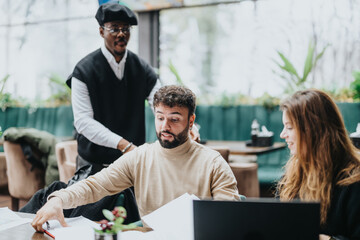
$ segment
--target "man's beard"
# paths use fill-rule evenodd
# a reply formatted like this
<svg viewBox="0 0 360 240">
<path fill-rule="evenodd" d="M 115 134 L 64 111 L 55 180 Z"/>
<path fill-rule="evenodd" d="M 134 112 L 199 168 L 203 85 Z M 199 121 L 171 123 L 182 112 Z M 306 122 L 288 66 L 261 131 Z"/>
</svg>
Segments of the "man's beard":
<svg viewBox="0 0 360 240">
<path fill-rule="evenodd" d="M 184 143 L 188 138 L 189 124 L 188 124 L 186 128 L 180 133 L 177 135 L 174 134 L 168 131 L 161 131 L 157 133 L 157 137 L 162 147 L 167 148 L 169 149 L 174 148 Z M 161 138 L 161 134 L 163 133 L 170 134 L 174 137 L 173 141 L 163 140 Z"/>
</svg>

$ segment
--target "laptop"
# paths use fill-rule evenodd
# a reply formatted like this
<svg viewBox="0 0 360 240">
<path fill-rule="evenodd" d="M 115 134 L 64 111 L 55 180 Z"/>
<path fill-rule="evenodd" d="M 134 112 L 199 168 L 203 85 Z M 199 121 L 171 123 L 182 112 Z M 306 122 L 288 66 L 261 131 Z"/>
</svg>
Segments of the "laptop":
<svg viewBox="0 0 360 240">
<path fill-rule="evenodd" d="M 263 198 L 257 199 L 249 199 L 242 201 L 222 201 L 200 200 L 194 200 L 193 204 L 194 218 L 194 240 L 226 240 L 230 239 L 243 240 L 313 240 L 319 240 L 320 204 L 315 202 L 301 202 L 297 200 L 286 202 L 282 202 L 277 199 Z"/>
</svg>

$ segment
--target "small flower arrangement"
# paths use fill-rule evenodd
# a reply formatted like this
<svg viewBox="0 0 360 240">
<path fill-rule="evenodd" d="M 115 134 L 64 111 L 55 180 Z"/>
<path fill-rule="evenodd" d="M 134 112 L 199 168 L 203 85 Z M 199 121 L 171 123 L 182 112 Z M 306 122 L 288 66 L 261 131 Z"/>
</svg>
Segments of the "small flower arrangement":
<svg viewBox="0 0 360 240">
<path fill-rule="evenodd" d="M 124 220 L 126 219 L 127 215 L 126 209 L 123 207 L 117 206 L 119 207 L 115 207 L 112 211 L 105 209 L 102 210 L 103 214 L 106 218 L 106 219 L 100 221 L 100 224 L 101 230 L 95 229 L 96 232 L 100 234 L 116 234 L 120 231 L 124 230 L 133 229 L 137 227 L 138 226 L 132 223 L 127 225 L 123 224 Z"/>
</svg>

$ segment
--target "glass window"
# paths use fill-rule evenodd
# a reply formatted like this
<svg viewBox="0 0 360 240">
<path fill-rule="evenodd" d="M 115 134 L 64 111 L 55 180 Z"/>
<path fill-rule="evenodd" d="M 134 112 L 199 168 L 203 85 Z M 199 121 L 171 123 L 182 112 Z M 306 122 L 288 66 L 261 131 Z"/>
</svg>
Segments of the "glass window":
<svg viewBox="0 0 360 240">
<path fill-rule="evenodd" d="M 320 88 L 334 89 L 349 85 L 353 80 L 352 71 L 359 69 L 360 51 L 360 1 L 314 0 L 274 0 L 272 1 L 245 1 L 237 3 L 214 5 L 210 6 L 164 10 L 161 11 L 160 48 L 160 72 L 162 80 L 168 83 L 175 83 L 175 76 L 169 68 L 169 64 L 173 64 L 184 83 L 198 93 L 240 93 L 256 97 L 260 96 L 266 92 L 276 96 L 283 94 L 290 77 L 285 76 L 288 80 L 283 80 L 279 74 L 285 75 L 275 63 L 281 61 L 277 51 L 282 52 L 292 63 L 302 77 L 308 47 L 310 42 L 316 44 L 315 55 L 327 46 L 323 57 L 319 60 L 313 73 L 309 75 L 307 81 L 308 85 Z"/>
</svg>

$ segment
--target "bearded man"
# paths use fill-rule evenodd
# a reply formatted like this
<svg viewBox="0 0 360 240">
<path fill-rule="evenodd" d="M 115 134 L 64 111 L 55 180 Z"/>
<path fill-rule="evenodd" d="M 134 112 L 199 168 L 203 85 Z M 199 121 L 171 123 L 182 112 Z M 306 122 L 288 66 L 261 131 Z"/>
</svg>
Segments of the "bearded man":
<svg viewBox="0 0 360 240">
<path fill-rule="evenodd" d="M 122 156 L 109 166 L 98 173 L 67 188 L 53 193 L 48 197 L 48 201 L 38 212 L 32 223 L 33 227 L 38 231 L 43 231 L 42 225 L 49 219 L 57 219 L 62 225 L 66 226 L 64 219 L 63 210 L 94 202 L 108 195 L 113 195 L 134 185 L 136 199 L 141 217 L 148 214 L 185 193 L 194 194 L 201 199 L 230 200 L 239 200 L 236 180 L 229 166 L 218 152 L 195 142 L 190 137 L 190 130 L 193 126 L 195 119 L 196 98 L 192 91 L 187 88 L 179 86 L 164 86 L 157 91 L 154 96 L 155 125 L 158 141 L 151 144 L 145 144 Z"/>
</svg>

